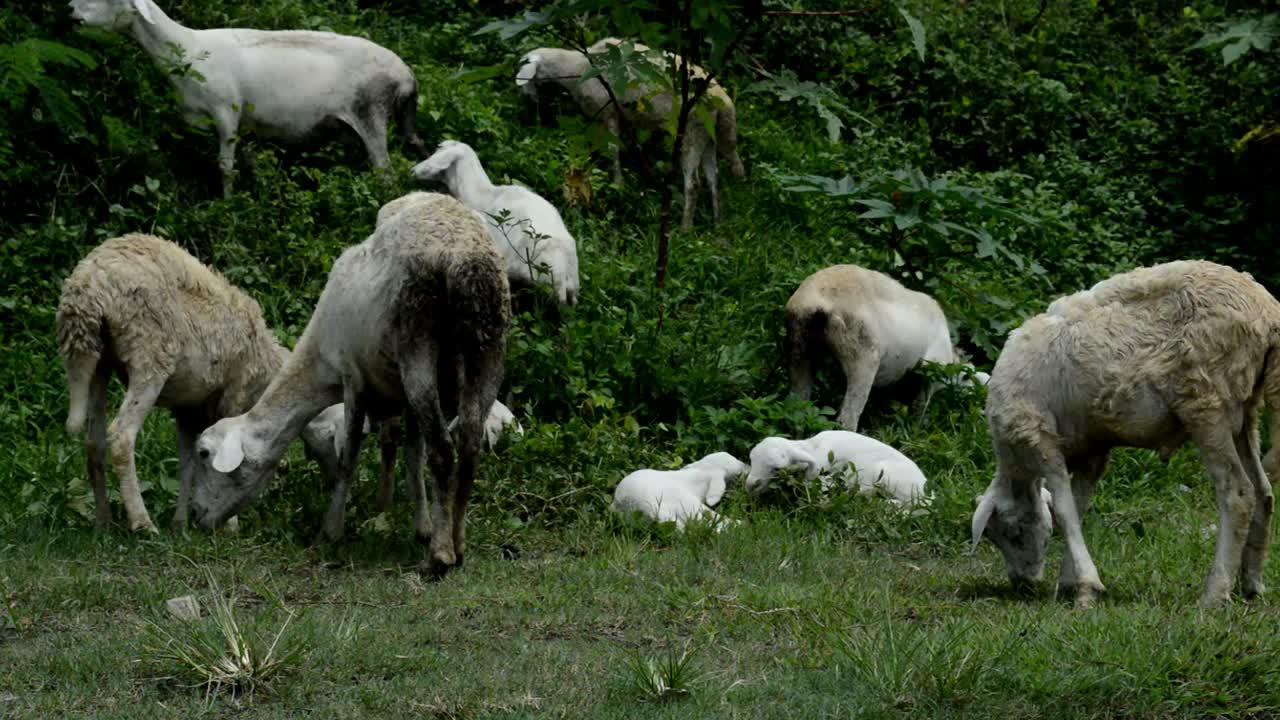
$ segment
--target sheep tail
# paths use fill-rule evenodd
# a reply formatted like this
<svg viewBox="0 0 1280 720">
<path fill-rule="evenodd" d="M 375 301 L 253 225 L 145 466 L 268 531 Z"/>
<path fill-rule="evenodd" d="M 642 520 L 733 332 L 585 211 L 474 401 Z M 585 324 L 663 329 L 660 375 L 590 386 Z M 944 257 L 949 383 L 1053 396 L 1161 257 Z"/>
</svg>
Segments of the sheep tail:
<svg viewBox="0 0 1280 720">
<path fill-rule="evenodd" d="M 101 361 L 105 346 L 104 340 L 105 296 L 91 285 L 92 273 L 73 273 L 65 282 L 55 319 L 57 343 L 66 368 L 70 400 L 66 429 L 70 434 L 79 434 L 84 428 L 89 407 L 91 383 Z"/>
<path fill-rule="evenodd" d="M 454 313 L 454 339 L 459 347 L 486 348 L 503 338 L 510 323 L 510 291 L 506 276 L 493 257 L 478 255 L 463 258 L 453 268 L 446 280 L 448 305 Z"/>
<path fill-rule="evenodd" d="M 745 169 L 737 151 L 737 140 L 736 111 L 731 103 L 726 103 L 723 107 L 718 108 L 716 120 L 716 143 L 718 154 L 730 164 L 730 170 L 735 178 L 742 179 L 745 175 Z"/>
<path fill-rule="evenodd" d="M 395 111 L 397 116 L 397 122 L 404 140 L 409 145 L 421 156 L 428 155 L 427 150 L 423 142 L 416 132 L 418 85 L 415 77 L 408 87 L 400 93 L 396 101 Z"/>
<path fill-rule="evenodd" d="M 829 316 L 825 309 L 809 307 L 795 313 L 788 312 L 785 319 L 787 356 L 791 368 L 799 368 L 808 367 L 812 358 L 812 344 L 823 337 Z"/>
</svg>

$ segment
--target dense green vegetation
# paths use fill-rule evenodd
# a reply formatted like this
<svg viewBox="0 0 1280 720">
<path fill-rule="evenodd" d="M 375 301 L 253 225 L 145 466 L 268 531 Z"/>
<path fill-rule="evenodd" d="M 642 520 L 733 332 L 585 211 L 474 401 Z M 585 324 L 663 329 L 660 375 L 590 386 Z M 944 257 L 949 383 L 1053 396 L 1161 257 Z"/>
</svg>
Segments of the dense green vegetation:
<svg viewBox="0 0 1280 720">
<path fill-rule="evenodd" d="M 234 197 L 222 200 L 212 132 L 185 125 L 164 77 L 128 38 L 75 28 L 62 1 L 36 0 L 0 12 L 0 513 L 0 714 L 145 716 L 223 712 L 221 702 L 166 678 L 174 671 L 147 659 L 138 624 L 170 596 L 208 589 L 193 562 L 248 599 L 245 612 L 273 631 L 290 609 L 301 611 L 294 641 L 311 647 L 300 668 L 252 699 L 253 712 L 280 717 L 303 704 L 328 717 L 390 711 L 444 717 L 650 715 L 628 687 L 626 657 L 691 644 L 706 676 L 671 714 L 786 715 L 1171 716 L 1204 714 L 1271 715 L 1279 709 L 1271 600 L 1204 616 L 1190 612 L 1211 552 L 1212 493 L 1193 452 L 1182 452 L 1166 467 L 1145 451 L 1118 454 L 1086 527 L 1109 593 L 1092 615 L 1051 603 L 1051 582 L 1031 596 L 1009 596 L 994 551 L 962 557 L 973 499 L 994 468 L 978 393 L 946 391 L 921 408 L 909 391 L 875 395 L 862 430 L 899 447 L 921 465 L 938 497 L 929 516 L 890 520 L 871 499 L 813 497 L 800 487 L 750 502 L 732 487 L 726 512 L 747 524 L 719 536 L 638 529 L 607 516 L 608 493 L 626 471 L 672 466 L 722 448 L 741 456 L 762 436 L 832 428 L 839 372 L 811 404 L 784 398 L 782 304 L 807 274 L 846 261 L 889 272 L 944 304 L 960 345 L 987 369 L 1009 330 L 1055 297 L 1137 264 L 1197 256 L 1231 264 L 1278 290 L 1274 118 L 1279 67 L 1269 42 L 1276 2 L 909 0 L 901 6 L 873 3 L 856 15 L 759 14 L 798 6 L 766 0 L 722 64 L 719 79 L 736 99 L 746 180 L 723 182 L 726 221 L 714 226 L 704 210 L 691 233 L 673 232 L 666 289 L 654 289 L 661 187 L 631 171 L 623 188 L 609 183 L 608 164 L 571 102 L 525 103 L 510 82 L 521 51 L 561 43 L 564 26 L 537 27 L 509 41 L 478 28 L 525 11 L 524 3 L 344 0 L 162 3 L 171 16 L 192 27 L 320 28 L 366 36 L 400 53 L 420 79 L 419 132 L 429 145 L 450 137 L 471 143 L 496 181 L 518 180 L 558 203 L 580 246 L 582 302 L 560 313 L 535 292 L 512 330 L 506 388 L 527 434 L 485 461 L 470 519 L 468 567 L 438 585 L 414 579 L 408 507 L 375 515 L 372 483 L 358 484 L 347 524 L 352 543 L 334 548 L 303 548 L 327 502 L 316 471 L 296 448 L 270 491 L 242 517 L 244 537 L 91 538 L 92 503 L 79 442 L 63 432 L 67 400 L 52 327 L 61 280 L 101 239 L 140 230 L 174 239 L 255 297 L 286 344 L 300 335 L 335 256 L 370 233 L 377 206 L 413 187 L 398 141 L 388 175 L 371 172 L 358 148 L 291 148 L 248 138 Z M 151 514 L 163 524 L 177 492 L 172 421 L 155 412 L 140 437 L 137 463 Z M 642 152 L 665 170 L 661 139 L 623 154 L 631 169 Z M 562 202 L 566 183 L 592 186 L 590 204 Z M 599 17 L 585 27 L 591 39 L 618 30 Z"/>
</svg>

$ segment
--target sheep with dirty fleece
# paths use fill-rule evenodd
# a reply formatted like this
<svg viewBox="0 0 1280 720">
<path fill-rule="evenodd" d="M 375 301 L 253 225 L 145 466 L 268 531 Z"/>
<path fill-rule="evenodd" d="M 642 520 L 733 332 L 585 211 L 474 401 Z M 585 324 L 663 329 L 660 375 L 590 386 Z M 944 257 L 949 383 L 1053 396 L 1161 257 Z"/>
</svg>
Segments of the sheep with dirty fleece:
<svg viewBox="0 0 1280 720">
<path fill-rule="evenodd" d="M 803 399 L 810 398 L 814 382 L 814 369 L 822 350 L 829 350 L 841 366 L 847 382 L 838 421 L 843 428 L 854 432 L 872 389 L 896 383 L 921 362 L 949 364 L 961 361 L 952 341 L 946 317 L 937 302 L 928 295 L 908 289 L 885 274 L 854 265 L 835 265 L 816 272 L 804 280 L 787 302 L 785 310 L 787 349 L 792 394 Z M 974 381 L 984 385 L 990 376 L 975 370 Z"/>
<path fill-rule="evenodd" d="M 668 132 L 676 99 L 670 91 L 641 82 L 630 82 L 626 88 L 611 88 L 622 109 L 617 108 L 600 76 L 583 81 L 583 76 L 593 65 L 591 57 L 609 52 L 611 47 L 618 46 L 643 54 L 660 67 L 669 67 L 667 63 L 681 63 L 680 57 L 671 53 L 651 51 L 646 45 L 606 37 L 587 48 L 587 53 L 560 48 L 539 48 L 522 55 L 515 82 L 524 92 L 536 96 L 543 85 L 554 84 L 568 91 L 587 117 L 600 119 L 615 138 L 620 137 L 622 120 L 653 131 Z M 684 182 L 683 229 L 690 229 L 697 192 L 697 172 L 700 167 L 709 190 L 714 218 L 718 221 L 722 215 L 718 179 L 717 154 L 727 160 L 734 176 L 740 178 L 746 174 L 737 152 L 736 112 L 732 100 L 720 85 L 712 78 L 705 93 L 705 111 L 713 117 L 714 133 L 709 133 L 700 113 L 690 115 L 682 148 L 681 165 Z M 619 145 L 611 145 L 614 183 L 622 183 Z M 709 78 L 704 69 L 692 64 L 689 72 L 695 81 Z"/>
<path fill-rule="evenodd" d="M 494 185 L 483 168 L 474 150 L 465 143 L 446 139 L 432 155 L 412 169 L 413 176 L 420 181 L 442 180 L 453 196 L 469 207 L 483 214 L 494 242 L 505 260 L 508 277 L 513 285 L 545 284 L 552 287 L 560 304 L 576 305 L 579 292 L 578 258 L 575 240 L 566 227 L 559 213 L 551 203 L 527 188 L 514 185 Z M 508 213 L 508 220 L 500 226 L 496 218 L 504 212 Z"/>
<path fill-rule="evenodd" d="M 381 419 L 404 414 L 409 488 L 415 504 L 416 537 L 431 542 L 427 569 L 436 574 L 463 562 L 464 520 L 484 433 L 482 426 L 502 381 L 506 333 L 510 323 L 510 297 L 507 277 L 483 221 L 462 203 L 442 194 L 415 192 L 392 201 L 380 209 L 377 229 L 363 242 L 347 249 L 335 263 L 315 309 L 293 353 L 255 405 L 245 414 L 221 420 L 199 437 L 196 450 L 202 466 L 193 495 L 194 517 L 203 526 L 211 528 L 255 499 L 264 490 L 290 440 L 327 405 L 342 400 L 346 433 L 334 495 L 320 534 L 333 541 L 342 536 L 347 495 L 362 442 L 365 416 Z M 429 507 L 422 473 L 424 444 L 434 484 Z M 450 414 L 459 417 L 455 442 L 447 426 Z"/>
<path fill-rule="evenodd" d="M 1274 496 L 1259 453 L 1258 410 L 1264 403 L 1271 411 L 1272 448 L 1280 447 L 1280 303 L 1248 275 L 1207 261 L 1178 261 L 1123 273 L 1058 301 L 1011 333 L 991 376 L 986 411 L 997 462 L 996 476 L 978 500 L 971 527 L 975 548 L 984 535 L 1001 548 L 1012 583 L 1038 582 L 1042 576 L 1047 546 L 1055 521 L 1066 542 L 1056 590 L 1060 593 L 1074 593 L 1079 606 L 1090 606 L 1104 588 L 1084 541 L 1080 522 L 1114 447 L 1129 446 L 1156 449 L 1165 459 L 1190 437 L 1216 485 L 1218 528 L 1215 555 L 1199 601 L 1204 607 L 1224 603 L 1236 582 L 1245 598 L 1261 594 Z M 1265 465 L 1275 472 L 1274 448 Z M 1042 499 L 1046 485 L 1052 502 Z"/>
<path fill-rule="evenodd" d="M 169 75 L 178 92 L 189 123 L 211 121 L 219 139 L 219 165 L 222 171 L 224 195 L 230 195 L 235 169 L 235 149 L 240 135 L 251 129 L 262 136 L 301 141 L 341 132 L 358 137 L 375 168 L 387 166 L 387 124 L 393 114 L 407 143 L 421 153 L 425 150 L 415 131 L 418 85 L 411 69 L 394 52 L 363 38 L 318 31 L 266 31 L 236 28 L 190 29 L 169 18 L 152 0 L 71 0 L 72 17 L 90 25 L 130 34 Z"/>
<path fill-rule="evenodd" d="M 724 496 L 728 480 L 746 472 L 747 466 L 727 452 L 719 452 L 707 456 L 680 469 L 667 471 L 644 469 L 633 472 L 624 477 L 615 490 L 612 508 L 623 515 L 638 512 L 657 522 L 674 522 L 679 531 L 691 520 L 704 520 L 719 529 L 728 521 L 711 509 Z"/>
<path fill-rule="evenodd" d="M 750 450 L 750 470 L 744 482 L 745 489 L 751 493 L 760 493 L 767 489 L 772 479 L 780 470 L 799 467 L 810 480 L 821 477 L 822 488 L 829 489 L 833 483 L 831 474 L 844 475 L 846 483 L 852 487 L 855 481 L 859 492 L 867 496 L 882 490 L 893 504 L 903 507 L 927 503 L 925 476 L 913 461 L 895 448 L 867 436 L 847 431 L 836 430 L 822 432 L 806 440 L 791 440 L 779 437 L 767 437 Z"/>
<path fill-rule="evenodd" d="M 179 492 L 173 527 L 186 527 L 191 482 L 196 466 L 193 450 L 197 435 L 216 420 L 244 412 L 259 397 L 289 354 L 264 323 L 258 303 L 170 241 L 149 235 L 131 234 L 105 241 L 81 260 L 64 283 L 56 317 L 57 344 L 65 366 L 71 402 L 66 428 L 71 435 L 85 431 L 87 469 L 95 497 L 96 527 L 105 528 L 110 522 L 105 463 L 109 448 L 131 530 L 155 530 L 138 485 L 134 454 L 135 438 L 154 406 L 168 407 L 176 420 L 179 457 Z M 321 427 L 308 427 L 302 436 L 327 476 L 337 469 L 332 440 Z M 109 428 L 106 423 L 107 386 L 114 372 L 128 384 L 120 409 Z"/>
</svg>

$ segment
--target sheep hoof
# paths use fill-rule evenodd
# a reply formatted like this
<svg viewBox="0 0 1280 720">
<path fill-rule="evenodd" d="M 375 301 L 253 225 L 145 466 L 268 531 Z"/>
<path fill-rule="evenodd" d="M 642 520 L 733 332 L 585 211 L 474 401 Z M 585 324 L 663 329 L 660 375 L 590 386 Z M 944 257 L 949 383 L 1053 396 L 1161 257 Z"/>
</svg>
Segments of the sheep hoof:
<svg viewBox="0 0 1280 720">
<path fill-rule="evenodd" d="M 180 516 L 175 514 L 170 523 L 170 533 L 181 533 L 188 527 L 188 521 L 186 515 Z"/>
<path fill-rule="evenodd" d="M 133 532 L 145 532 L 149 534 L 158 534 L 158 530 L 154 525 L 149 518 L 145 518 L 140 521 L 130 522 L 130 530 Z"/>
<path fill-rule="evenodd" d="M 1058 584 L 1056 596 L 1062 598 L 1075 597 L 1075 607 L 1082 609 L 1093 608 L 1099 596 L 1105 592 L 1105 588 L 1100 584 Z"/>
<path fill-rule="evenodd" d="M 1201 597 L 1198 603 L 1199 607 L 1206 609 L 1212 609 L 1220 607 L 1228 603 L 1229 598 L 1226 594 L 1205 592 Z"/>
</svg>

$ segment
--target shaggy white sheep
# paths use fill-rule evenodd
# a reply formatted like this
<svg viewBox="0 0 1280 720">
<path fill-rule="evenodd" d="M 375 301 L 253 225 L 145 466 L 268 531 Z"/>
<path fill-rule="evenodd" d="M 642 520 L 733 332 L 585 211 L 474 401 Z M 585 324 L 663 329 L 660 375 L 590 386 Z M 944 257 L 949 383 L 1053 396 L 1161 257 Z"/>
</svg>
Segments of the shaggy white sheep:
<svg viewBox="0 0 1280 720">
<path fill-rule="evenodd" d="M 829 349 L 841 366 L 846 378 L 846 390 L 838 420 L 843 428 L 854 432 L 872 388 L 894 384 L 922 361 L 947 364 L 959 362 L 944 313 L 936 301 L 924 293 L 910 290 L 885 274 L 854 265 L 835 265 L 814 273 L 804 280 L 786 304 L 786 331 L 792 394 L 808 400 L 814 381 L 814 367 L 821 349 Z M 986 373 L 974 372 L 975 382 L 985 384 L 989 377 Z"/>
<path fill-rule="evenodd" d="M 852 463 L 854 474 L 846 477 L 850 486 L 855 479 L 860 494 L 868 495 L 882 489 L 895 505 L 904 506 L 925 503 L 926 478 L 915 463 L 895 448 L 872 438 L 853 432 L 836 430 L 822 432 L 806 440 L 791 440 L 778 437 L 768 437 L 758 443 L 750 452 L 750 470 L 744 483 L 747 492 L 762 493 L 779 470 L 802 466 L 808 479 L 812 479 L 829 470 L 842 474 Z M 831 486 L 832 479 L 824 475 L 820 481 L 825 490 Z"/>
<path fill-rule="evenodd" d="M 192 124 L 210 119 L 219 137 L 219 157 L 225 196 L 230 194 L 234 174 L 236 141 L 249 128 L 264 136 L 296 141 L 347 130 L 361 140 L 374 167 L 387 166 L 387 122 L 394 113 L 405 140 L 421 153 L 425 150 L 415 131 L 417 82 L 410 68 L 392 51 L 360 37 L 308 31 L 265 31 L 235 28 L 193 30 L 170 19 L 152 0 L 70 0 L 74 18 L 90 25 L 128 32 L 167 73 L 180 94 L 185 115 Z"/>
<path fill-rule="evenodd" d="M 261 394 L 288 354 L 265 324 L 257 303 L 172 242 L 148 235 L 132 234 L 105 241 L 82 259 L 64 283 L 56 317 L 57 342 L 65 364 L 70 398 L 67 432 L 77 435 L 87 427 L 85 442 L 88 475 L 95 494 L 95 525 L 103 529 L 111 522 L 104 465 L 109 447 L 131 530 L 155 530 L 138 486 L 134 456 L 135 439 L 153 406 L 169 408 L 177 424 L 179 459 L 179 492 L 173 527 L 185 527 L 194 466 L 193 445 L 198 434 L 216 420 L 246 411 Z M 336 471 L 336 457 L 323 427 L 308 427 L 303 436 L 327 475 Z M 120 409 L 108 429 L 106 422 L 106 388 L 114 372 L 129 385 Z"/>
<path fill-rule="evenodd" d="M 709 508 L 719 502 L 725 492 L 728 479 L 746 472 L 747 466 L 728 453 L 719 452 L 707 456 L 678 470 L 664 471 L 644 469 L 633 472 L 624 477 L 615 490 L 612 507 L 615 511 L 625 514 L 640 512 L 650 519 L 660 522 L 674 521 L 681 531 L 687 522 L 694 519 L 704 519 L 719 527 L 725 520 Z"/>
<path fill-rule="evenodd" d="M 1114 446 L 1153 447 L 1166 458 L 1189 437 L 1196 443 L 1207 470 L 1216 483 L 1219 518 L 1215 556 L 1199 602 L 1207 607 L 1225 601 L 1238 577 L 1240 590 L 1247 598 L 1261 593 L 1274 495 L 1259 457 L 1258 408 L 1264 403 L 1271 409 L 1273 448 L 1280 445 L 1280 304 L 1249 275 L 1206 261 L 1181 261 L 1139 269 L 1107 279 L 1087 290 L 1055 301 L 1046 313 L 1031 318 L 1010 335 L 992 373 L 986 410 L 997 461 L 997 474 L 978 502 L 971 525 L 975 547 L 984 534 L 1001 548 L 1011 582 L 1036 582 L 1042 577 L 1046 548 L 1055 520 L 1066 541 L 1057 592 L 1075 592 L 1079 604 L 1087 607 L 1104 588 L 1084 542 L 1080 521 Z M 1046 484 L 1053 500 L 1042 500 Z"/>
<path fill-rule="evenodd" d="M 484 215 L 494 241 L 505 260 L 508 277 L 511 282 L 527 285 L 538 283 L 552 286 L 560 303 L 572 305 L 577 302 L 579 291 L 578 261 L 575 242 L 555 207 L 539 195 L 526 188 L 513 185 L 496 186 L 490 180 L 473 149 L 465 143 L 446 139 L 430 157 L 412 168 L 413 177 L 421 181 L 441 180 L 446 184 L 450 193 L 464 204 Z M 504 210 L 509 213 L 507 222 L 500 225 L 496 219 Z"/>
<path fill-rule="evenodd" d="M 500 259 L 481 218 L 456 200 L 444 195 L 418 192 L 393 200 L 379 211 L 380 223 L 367 240 L 346 250 L 336 261 L 313 314 L 294 352 L 249 412 L 219 421 L 200 436 L 196 447 L 204 472 L 198 474 L 192 504 L 198 523 L 210 528 L 255 499 L 269 482 L 288 444 L 311 418 L 337 399 L 344 401 L 346 434 L 334 496 L 321 535 L 333 541 L 342 535 L 347 494 L 362 441 L 365 415 L 381 419 L 404 413 L 409 485 L 415 504 L 415 531 L 420 540 L 430 538 L 429 570 L 437 573 L 463 562 L 464 520 L 483 436 L 483 424 L 502 380 L 506 332 L 510 322 L 510 294 Z M 434 486 L 429 511 L 421 468 L 424 439 Z M 448 430 L 448 416 L 458 416 L 457 443 Z"/>
<path fill-rule="evenodd" d="M 642 82 L 630 82 L 626 88 L 611 88 L 622 107 L 622 115 L 611 100 L 603 82 L 598 76 L 583 81 L 583 76 L 592 65 L 591 59 L 581 52 L 557 48 L 538 48 L 521 57 L 516 83 L 524 92 L 536 95 L 541 86 L 550 83 L 566 89 L 589 118 L 600 118 L 614 138 L 620 137 L 622 117 L 636 126 L 660 132 L 670 131 L 676 99 L 671 92 Z M 714 218 L 718 221 L 722 215 L 718 183 L 717 153 L 728 161 L 735 177 L 743 177 L 745 172 L 737 151 L 736 113 L 732 100 L 717 82 L 710 80 L 704 110 L 714 121 L 705 123 L 701 112 L 690 115 L 682 148 L 681 165 L 684 181 L 684 204 L 682 228 L 690 228 L 697 191 L 697 171 L 700 166 L 709 190 Z M 651 54 L 648 47 L 633 42 L 634 52 L 649 54 L 660 67 L 665 63 L 680 63 L 679 56 L 669 53 Z M 606 38 L 587 48 L 589 55 L 599 55 L 624 42 L 616 38 Z M 614 183 L 622 183 L 619 145 L 611 145 Z M 701 68 L 693 64 L 690 68 L 691 79 L 705 81 L 709 75 Z M 714 134 L 708 132 L 708 125 L 714 126 Z"/>
</svg>

